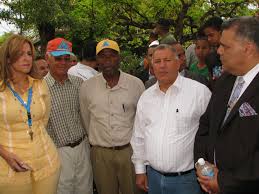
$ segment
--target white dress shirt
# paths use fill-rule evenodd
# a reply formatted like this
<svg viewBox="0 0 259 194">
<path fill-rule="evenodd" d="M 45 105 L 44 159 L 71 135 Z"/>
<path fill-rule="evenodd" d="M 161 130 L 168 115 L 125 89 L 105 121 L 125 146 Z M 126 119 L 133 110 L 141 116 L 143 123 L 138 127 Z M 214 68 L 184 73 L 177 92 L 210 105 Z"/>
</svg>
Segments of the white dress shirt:
<svg viewBox="0 0 259 194">
<path fill-rule="evenodd" d="M 168 89 L 165 93 L 160 90 L 158 82 L 143 93 L 138 103 L 131 143 L 133 150 L 132 160 L 135 167 L 136 174 L 141 174 L 146 172 L 145 166 L 149 164 L 153 168 L 161 172 L 182 172 L 194 168 L 193 153 L 194 140 L 199 124 L 199 118 L 205 111 L 209 101 L 211 93 L 207 87 L 196 81 L 183 77 L 179 75 L 174 83 Z"/>
<path fill-rule="evenodd" d="M 97 71 L 91 67 L 83 64 L 79 62 L 74 66 L 73 66 L 68 70 L 68 74 L 76 76 L 82 78 L 84 81 L 96 75 L 97 73 L 98 75 L 98 71 Z"/>
<path fill-rule="evenodd" d="M 258 73 L 259 71 L 259 64 L 258 64 L 255 66 L 249 71 L 244 75 L 242 76 L 244 80 L 244 84 L 241 91 L 239 96 L 237 100 L 238 100 L 247 88 Z M 232 92 L 233 94 L 233 90 L 237 84 L 238 77 L 242 77 L 241 76 L 237 76 L 234 86 L 232 90 Z"/>
</svg>

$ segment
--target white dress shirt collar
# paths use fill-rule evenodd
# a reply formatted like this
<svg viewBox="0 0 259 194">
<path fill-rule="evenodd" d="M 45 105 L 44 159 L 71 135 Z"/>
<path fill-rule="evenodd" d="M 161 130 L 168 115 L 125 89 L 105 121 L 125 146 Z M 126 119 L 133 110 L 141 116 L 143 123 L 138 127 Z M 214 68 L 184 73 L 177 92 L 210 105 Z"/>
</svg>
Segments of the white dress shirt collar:
<svg viewBox="0 0 259 194">
<path fill-rule="evenodd" d="M 181 87 L 182 80 L 182 76 L 178 75 L 180 74 L 178 73 L 177 77 L 173 84 L 166 90 L 168 91 L 173 89 L 173 88 L 177 90 L 178 91 L 180 91 Z M 155 85 L 155 90 L 160 93 L 161 93 L 161 92 L 165 94 L 166 93 L 162 91 L 159 86 L 159 81 L 157 81 Z"/>
<path fill-rule="evenodd" d="M 247 83 L 251 83 L 252 81 L 259 71 L 259 63 L 250 70 L 243 76 L 242 76 L 245 82 Z M 240 77 L 239 75 L 238 77 Z"/>
<path fill-rule="evenodd" d="M 239 97 L 240 99 L 240 97 L 244 92 L 250 84 L 255 77 L 259 72 L 259 63 L 255 66 L 249 71 L 244 75 L 242 76 L 237 76 L 234 87 L 233 88 L 237 85 L 237 81 L 239 77 L 243 77 L 243 78 L 245 82 L 240 94 Z M 233 90 L 232 88 L 232 92 L 233 94 Z"/>
</svg>

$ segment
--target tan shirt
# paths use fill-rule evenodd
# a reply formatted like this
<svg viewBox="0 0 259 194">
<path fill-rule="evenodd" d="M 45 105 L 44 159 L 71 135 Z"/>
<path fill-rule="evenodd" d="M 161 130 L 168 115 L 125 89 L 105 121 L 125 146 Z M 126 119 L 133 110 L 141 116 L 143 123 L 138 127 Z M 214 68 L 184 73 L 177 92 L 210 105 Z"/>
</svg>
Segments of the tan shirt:
<svg viewBox="0 0 259 194">
<path fill-rule="evenodd" d="M 109 87 L 102 74 L 102 73 L 84 82 L 81 87 L 79 96 L 82 120 L 89 137 L 90 144 L 99 146 L 108 147 L 124 145 L 130 142 L 136 109 L 138 100 L 145 88 L 141 80 L 124 72 L 121 72 L 118 84 L 112 88 Z"/>
</svg>

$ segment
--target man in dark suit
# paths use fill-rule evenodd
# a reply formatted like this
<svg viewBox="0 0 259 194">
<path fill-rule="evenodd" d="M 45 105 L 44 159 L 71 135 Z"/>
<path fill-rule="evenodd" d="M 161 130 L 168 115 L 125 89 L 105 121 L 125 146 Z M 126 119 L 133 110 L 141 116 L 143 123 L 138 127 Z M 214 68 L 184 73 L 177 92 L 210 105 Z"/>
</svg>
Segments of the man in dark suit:
<svg viewBox="0 0 259 194">
<path fill-rule="evenodd" d="M 200 125 L 195 139 L 194 154 L 195 160 L 201 157 L 214 164 L 214 177 L 211 179 L 202 175 L 197 169 L 198 180 L 205 191 L 210 193 L 233 194 L 258 194 L 259 192 L 259 91 L 259 38 L 258 34 L 259 30 L 259 20 L 254 17 L 241 17 L 228 20 L 223 23 L 222 28 L 223 32 L 220 41 L 220 46 L 218 50 L 223 66 L 225 72 L 217 82 L 207 109 L 200 121 Z"/>
<path fill-rule="evenodd" d="M 209 82 L 206 77 L 203 76 L 189 71 L 189 70 L 186 69 L 186 60 L 185 51 L 180 43 L 175 41 L 171 41 L 169 45 L 170 45 L 176 50 L 178 58 L 179 58 L 181 63 L 180 66 L 179 73 L 183 76 L 199 82 L 209 87 Z M 154 77 L 149 80 L 145 82 L 145 85 L 146 89 L 150 87 L 156 83 L 157 79 Z"/>
</svg>

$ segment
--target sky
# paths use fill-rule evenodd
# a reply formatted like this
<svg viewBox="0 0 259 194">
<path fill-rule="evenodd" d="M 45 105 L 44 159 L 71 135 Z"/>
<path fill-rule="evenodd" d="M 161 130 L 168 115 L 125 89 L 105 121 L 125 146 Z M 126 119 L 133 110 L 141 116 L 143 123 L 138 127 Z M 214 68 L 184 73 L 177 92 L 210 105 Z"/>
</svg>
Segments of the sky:
<svg viewBox="0 0 259 194">
<path fill-rule="evenodd" d="M 17 28 L 13 25 L 12 24 L 8 24 L 7 22 L 1 20 L 0 29 L 0 35 L 2 35 L 6 32 L 15 31 L 17 31 Z"/>
<path fill-rule="evenodd" d="M 6 32 L 17 31 L 17 27 L 16 29 L 15 26 L 11 24 L 9 24 L 6 22 L 2 20 L 0 20 L 0 35 L 2 35 Z M 5 7 L 1 2 L 0 4 L 0 9 L 6 9 L 6 5 Z"/>
</svg>

